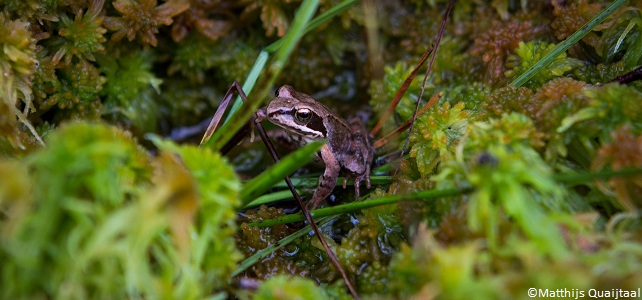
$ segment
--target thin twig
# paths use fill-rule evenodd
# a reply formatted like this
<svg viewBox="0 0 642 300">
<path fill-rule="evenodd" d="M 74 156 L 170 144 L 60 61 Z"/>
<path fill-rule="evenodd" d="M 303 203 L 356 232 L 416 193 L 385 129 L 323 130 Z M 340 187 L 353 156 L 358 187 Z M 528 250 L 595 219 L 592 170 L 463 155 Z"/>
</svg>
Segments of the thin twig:
<svg viewBox="0 0 642 300">
<path fill-rule="evenodd" d="M 373 143 L 373 148 L 377 149 L 388 143 L 391 140 L 399 135 L 404 131 L 409 128 L 414 119 L 410 119 L 405 122 L 387 135 Z M 440 100 L 443 95 L 443 92 L 439 92 L 432 97 L 418 112 L 417 115 L 421 115 L 422 114 L 436 104 Z"/>
<path fill-rule="evenodd" d="M 430 61 L 423 80 L 419 96 L 416 102 L 411 124 L 401 152 L 400 157 L 404 157 L 403 156 L 409 143 L 409 139 L 411 135 L 414 124 L 414 120 L 416 119 L 420 102 L 424 92 L 426 83 L 435 60 L 439 45 L 444 32 L 448 17 L 449 13 L 452 8 L 454 0 L 450 0 L 447 6 L 437 38 L 434 48 L 433 54 Z"/>
<path fill-rule="evenodd" d="M 373 136 L 381 129 L 384 123 L 390 116 L 394 111 L 396 107 L 407 90 L 418 72 L 432 52 L 434 47 L 431 45 L 425 52 L 417 65 L 404 81 L 393 97 L 391 102 L 379 121 L 370 132 L 370 135 Z"/>
<path fill-rule="evenodd" d="M 610 81 L 608 82 L 617 82 L 621 84 L 627 84 L 642 79 L 642 66 L 640 66 L 635 69 L 630 72 L 629 72 Z"/>
</svg>

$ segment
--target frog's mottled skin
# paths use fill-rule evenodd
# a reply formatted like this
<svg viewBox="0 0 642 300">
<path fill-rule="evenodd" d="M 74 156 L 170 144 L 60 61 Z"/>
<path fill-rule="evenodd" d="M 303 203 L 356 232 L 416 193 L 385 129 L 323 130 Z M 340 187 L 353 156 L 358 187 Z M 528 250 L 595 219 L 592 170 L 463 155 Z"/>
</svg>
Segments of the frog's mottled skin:
<svg viewBox="0 0 642 300">
<path fill-rule="evenodd" d="M 370 188 L 370 181 L 369 176 L 374 150 L 370 143 L 366 129 L 361 120 L 357 118 L 352 118 L 347 121 L 338 116 L 328 108 L 306 94 L 295 91 L 291 86 L 285 85 L 278 89 L 276 97 L 267 106 L 256 113 L 257 121 L 267 120 L 285 129 L 291 142 L 301 146 L 315 140 L 327 139 L 327 143 L 322 148 L 319 154 L 326 169 L 319 179 L 319 184 L 310 203 L 311 208 L 317 208 L 321 203 L 334 189 L 339 173 L 343 173 L 346 178 L 355 178 L 355 191 L 358 199 L 360 182 L 365 179 L 367 187 Z M 344 179 L 344 188 L 346 183 Z"/>
</svg>

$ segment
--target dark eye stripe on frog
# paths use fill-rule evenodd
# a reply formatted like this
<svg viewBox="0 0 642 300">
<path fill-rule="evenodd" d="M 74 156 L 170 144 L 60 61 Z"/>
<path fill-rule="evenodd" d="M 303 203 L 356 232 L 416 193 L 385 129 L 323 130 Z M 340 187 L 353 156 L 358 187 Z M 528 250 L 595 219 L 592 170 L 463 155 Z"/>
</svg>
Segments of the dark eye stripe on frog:
<svg viewBox="0 0 642 300">
<path fill-rule="evenodd" d="M 309 122 L 304 126 L 317 132 L 320 132 L 325 138 L 327 135 L 327 131 L 324 124 L 322 119 L 317 114 L 312 111 L 312 115 Z M 294 120 L 297 109 L 280 109 L 269 113 L 269 117 L 272 117 L 280 115 L 290 115 Z"/>
</svg>

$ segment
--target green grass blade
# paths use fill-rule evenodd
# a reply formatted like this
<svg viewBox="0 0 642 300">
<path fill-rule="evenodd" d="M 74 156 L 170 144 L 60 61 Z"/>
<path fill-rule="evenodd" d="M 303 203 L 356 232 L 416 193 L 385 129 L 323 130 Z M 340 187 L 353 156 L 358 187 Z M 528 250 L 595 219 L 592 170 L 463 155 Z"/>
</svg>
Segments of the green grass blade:
<svg viewBox="0 0 642 300">
<path fill-rule="evenodd" d="M 288 190 L 284 190 L 262 195 L 251 202 L 247 204 L 244 208 L 250 208 L 278 201 L 292 198 L 292 193 Z M 294 186 L 301 189 L 315 189 L 318 185 L 318 176 L 313 176 L 309 177 L 290 178 Z M 391 184 L 393 180 L 393 176 L 371 176 L 371 183 L 374 185 L 382 185 Z M 273 188 L 288 188 L 284 181 L 280 181 L 273 186 Z M 336 184 L 337 186 L 341 186 L 343 182 L 343 177 L 339 177 Z M 349 180 L 348 187 L 354 183 Z M 297 189 L 297 191 L 300 195 L 301 190 Z"/>
<path fill-rule="evenodd" d="M 260 64 L 257 64 L 257 70 L 254 74 L 262 79 L 258 81 L 258 91 L 253 95 L 248 97 L 248 101 L 241 104 L 237 112 L 229 117 L 227 122 L 219 129 L 205 145 L 212 146 L 215 150 L 219 150 L 247 123 L 251 116 L 258 108 L 280 74 L 284 66 L 295 47 L 302 37 L 304 33 L 305 27 L 309 22 L 318 7 L 319 0 L 305 0 L 298 9 L 291 27 L 283 39 L 284 41 L 282 46 L 277 52 L 274 60 L 263 76 L 259 76 L 261 72 L 258 71 Z M 245 83 L 244 85 L 251 85 L 251 83 Z M 268 57 L 262 56 L 266 59 Z"/>
<path fill-rule="evenodd" d="M 260 53 L 247 77 L 243 83 L 243 90 L 248 98 L 260 75 L 263 71 L 271 53 L 278 51 L 285 41 L 285 38 L 281 38 L 264 49 Z M 313 30 L 325 22 L 348 9 L 358 2 L 358 0 L 345 0 L 312 20 L 305 26 L 304 34 Z M 232 107 L 223 122 L 222 126 L 226 125 L 241 107 L 243 101 L 240 101 L 240 97 L 237 97 L 234 102 Z M 217 133 L 224 130 L 219 130 L 213 137 L 213 141 L 219 141 L 221 133 Z M 209 142 L 204 145 L 207 146 Z"/>
<path fill-rule="evenodd" d="M 244 206 L 266 191 L 274 186 L 277 182 L 282 181 L 285 176 L 288 176 L 309 162 L 312 158 L 320 149 L 324 145 L 324 141 L 320 141 L 311 143 L 288 155 L 277 163 L 256 177 L 249 181 L 244 185 L 240 195 L 242 201 L 242 205 Z"/>
<path fill-rule="evenodd" d="M 263 195 L 258 197 L 243 207 L 245 209 L 268 204 L 278 201 L 293 198 L 292 194 L 290 190 L 283 190 L 281 191 L 275 192 Z M 301 191 L 297 189 L 297 193 L 301 194 Z"/>
<path fill-rule="evenodd" d="M 312 20 L 307 26 L 304 33 L 308 33 L 332 18 L 348 9 L 359 2 L 358 0 L 346 0 L 335 6 L 320 15 Z M 264 51 L 273 52 L 280 48 L 283 43 L 283 38 L 267 46 Z"/>
<path fill-rule="evenodd" d="M 291 178 L 293 185 L 298 188 L 316 188 L 318 185 L 318 176 L 301 177 Z M 393 176 L 370 176 L 371 184 L 376 185 L 380 185 L 391 184 L 393 180 Z M 284 182 L 280 182 L 273 187 L 286 188 L 288 187 Z M 337 180 L 336 186 L 341 186 L 343 183 L 344 177 L 339 177 Z M 350 180 L 347 185 L 351 185 L 354 183 Z"/>
<path fill-rule="evenodd" d="M 357 202 L 326 208 L 315 210 L 310 212 L 313 217 L 322 217 L 333 216 L 344 213 L 355 212 L 367 208 L 394 203 L 402 200 L 427 200 L 451 196 L 455 196 L 469 193 L 474 190 L 471 188 L 463 188 L 459 189 L 431 190 L 405 195 L 398 195 L 386 196 L 376 199 Z M 605 180 L 614 177 L 622 177 L 639 176 L 642 172 L 642 168 L 628 168 L 630 169 L 612 170 L 604 170 L 597 172 L 565 174 L 557 174 L 553 175 L 553 179 L 561 183 L 572 184 L 586 182 L 590 182 L 597 179 Z M 305 220 L 302 214 L 293 214 L 273 219 L 250 223 L 250 225 L 260 227 L 265 227 L 295 222 L 299 222 Z"/>
<path fill-rule="evenodd" d="M 275 55 L 275 60 L 271 67 L 274 73 L 278 74 L 281 70 L 299 41 L 305 33 L 306 28 L 318 6 L 320 0 L 307 0 L 302 3 L 297 12 L 291 27 L 287 34 L 283 37 L 283 43 Z"/>
<path fill-rule="evenodd" d="M 349 213 L 372 207 L 395 203 L 401 200 L 419 200 L 417 199 L 428 200 L 435 199 L 443 197 L 454 196 L 465 194 L 471 192 L 473 188 L 463 188 L 459 189 L 430 190 L 411 194 L 386 196 L 380 198 L 357 202 L 314 210 L 309 213 L 316 218 L 331 216 L 335 216 L 344 213 Z M 305 220 L 304 216 L 299 213 L 297 214 L 293 214 L 273 219 L 249 223 L 250 226 L 267 227 L 282 224 L 298 222 Z"/>
<path fill-rule="evenodd" d="M 553 175 L 553 179 L 561 183 L 570 184 L 589 182 L 595 180 L 605 180 L 614 177 L 625 177 L 638 176 L 642 174 L 642 168 L 626 168 L 628 169 L 612 170 L 603 170 L 598 172 L 584 173 L 557 174 Z"/>
<path fill-rule="evenodd" d="M 259 55 L 255 62 L 246 79 L 243 83 L 242 89 L 246 95 L 250 94 L 258 78 L 265 66 L 269 57 L 269 53 L 264 50 L 259 53 Z M 232 107 L 223 123 L 224 124 L 236 113 L 241 106 L 242 102 L 239 95 L 235 100 Z"/>
<path fill-rule="evenodd" d="M 624 4 L 628 0 L 614 0 L 611 4 L 583 26 L 571 36 L 557 45 L 557 47 L 532 67 L 514 80 L 511 84 L 516 87 L 520 87 L 541 70 L 546 67 L 558 56 L 563 53 L 585 36 L 587 34 L 595 27 L 601 23 L 609 16 Z"/>
</svg>

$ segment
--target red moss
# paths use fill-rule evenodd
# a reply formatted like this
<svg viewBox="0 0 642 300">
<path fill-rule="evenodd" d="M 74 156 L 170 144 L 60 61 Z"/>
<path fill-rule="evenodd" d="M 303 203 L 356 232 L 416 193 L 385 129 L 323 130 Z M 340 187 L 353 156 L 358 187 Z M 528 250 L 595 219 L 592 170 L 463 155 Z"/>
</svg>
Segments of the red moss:
<svg viewBox="0 0 642 300">
<path fill-rule="evenodd" d="M 582 1 L 578 4 L 573 3 L 568 6 L 564 6 L 556 1 L 552 1 L 554 9 L 553 13 L 555 17 L 551 24 L 554 34 L 558 41 L 564 40 L 582 27 L 598 13 L 602 10 L 602 4 L 597 3 L 593 4 L 589 4 L 585 1 Z M 571 57 L 586 58 L 590 55 L 584 50 L 580 44 L 575 44 L 567 51 Z M 590 32 L 581 40 L 592 47 L 596 46 L 600 39 L 598 35 L 594 32 Z"/>
<path fill-rule="evenodd" d="M 506 70 L 505 62 L 507 57 L 517 48 L 520 42 L 529 41 L 538 37 L 545 33 L 547 29 L 543 26 L 535 26 L 530 22 L 521 22 L 515 21 L 508 23 L 503 23 L 498 21 L 494 21 L 492 27 L 475 38 L 473 46 L 469 50 L 470 54 L 481 59 L 485 64 L 483 74 L 484 79 L 489 83 L 494 84 L 502 83 L 505 79 L 504 74 Z"/>
<path fill-rule="evenodd" d="M 598 3 L 592 4 L 582 1 L 579 4 L 573 3 L 566 7 L 559 3 L 561 1 L 551 1 L 554 8 L 553 13 L 555 17 L 551 24 L 555 37 L 560 41 L 567 38 L 582 27 L 598 13 L 601 11 L 603 4 Z M 598 38 L 596 34 L 591 32 L 584 39 L 585 42 L 594 45 Z"/>
<path fill-rule="evenodd" d="M 435 234 L 435 238 L 441 242 L 447 244 L 456 244 L 468 240 L 480 235 L 478 234 L 473 234 L 470 230 L 467 223 L 467 206 L 461 206 L 452 213 L 444 216 L 440 223 L 437 231 Z"/>
<path fill-rule="evenodd" d="M 244 4 L 249 3 L 244 9 L 241 15 L 241 19 L 254 19 L 256 14 L 260 14 L 260 18 L 263 24 L 263 27 L 266 31 L 266 36 L 272 36 L 275 32 L 278 37 L 284 36 L 289 27 L 289 21 L 290 17 L 286 14 L 287 8 L 287 3 L 292 1 L 279 1 L 261 0 L 259 1 L 243 1 Z"/>
<path fill-rule="evenodd" d="M 491 94 L 487 102 L 483 103 L 484 109 L 489 112 L 491 117 L 500 117 L 503 113 L 517 112 L 531 117 L 537 109 L 537 104 L 532 100 L 533 91 L 524 87 L 517 88 L 509 84 L 508 86 L 498 89 Z"/>
<path fill-rule="evenodd" d="M 157 40 L 156 35 L 159 31 L 159 27 L 163 25 L 170 25 L 173 21 L 171 18 L 185 11 L 190 7 L 188 1 L 171 0 L 161 5 L 157 6 L 157 0 L 142 0 L 138 1 L 130 0 L 117 0 L 112 5 L 121 13 L 122 17 L 106 17 L 104 23 L 109 30 L 116 31 L 111 37 L 112 41 L 118 41 L 126 36 L 130 42 L 136 38 L 144 45 L 157 46 Z"/>
<path fill-rule="evenodd" d="M 218 1 L 205 0 L 198 1 L 194 0 L 190 2 L 190 9 L 184 13 L 177 16 L 171 30 L 172 39 L 177 42 L 185 38 L 192 29 L 194 29 L 212 41 L 215 41 L 229 33 L 232 28 L 232 22 L 225 19 L 218 19 L 212 18 L 218 15 L 235 15 L 228 7 L 234 4 Z"/>
<path fill-rule="evenodd" d="M 588 86 L 586 83 L 569 78 L 557 78 L 542 86 L 533 97 L 533 102 L 538 104 L 536 110 L 531 112 L 530 116 L 536 123 L 540 131 L 544 132 L 549 137 L 556 134 L 555 130 L 559 127 L 563 119 L 577 111 L 588 104 L 589 99 L 582 91 Z"/>
<path fill-rule="evenodd" d="M 609 165 L 612 170 L 619 170 L 629 168 L 642 168 L 642 135 L 633 135 L 629 125 L 625 125 L 615 130 L 611 135 L 613 140 L 611 144 L 603 145 L 598 151 L 597 155 L 592 164 L 592 168 L 595 172 Z M 642 193 L 642 176 L 634 177 L 612 177 L 607 184 L 601 181 L 596 182 L 598 187 L 607 195 L 614 195 L 622 206 L 629 211 L 636 211 L 642 207 L 642 198 L 639 197 Z"/>
</svg>

